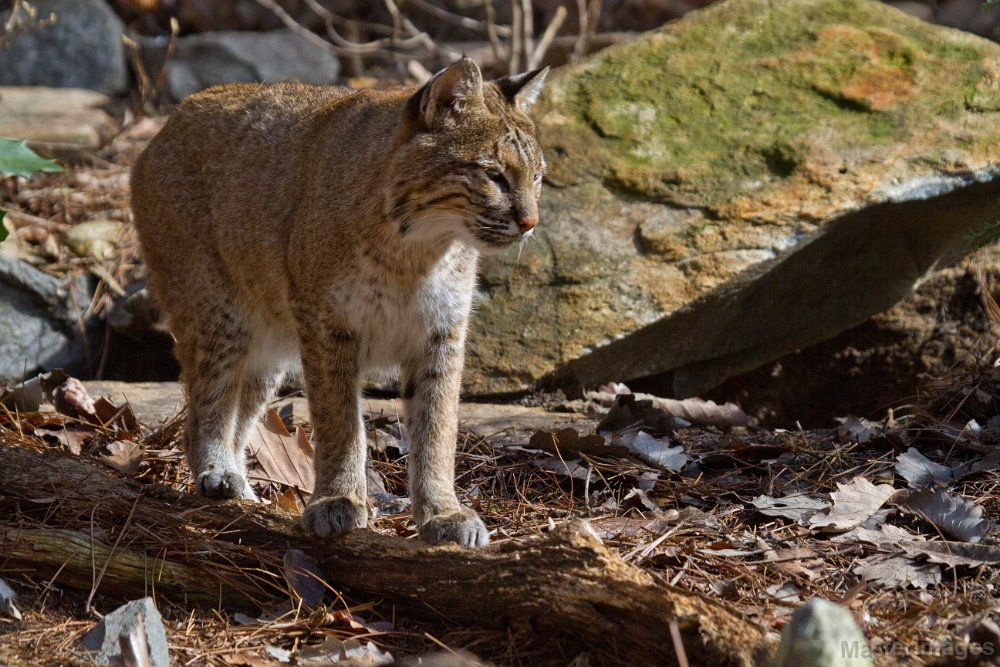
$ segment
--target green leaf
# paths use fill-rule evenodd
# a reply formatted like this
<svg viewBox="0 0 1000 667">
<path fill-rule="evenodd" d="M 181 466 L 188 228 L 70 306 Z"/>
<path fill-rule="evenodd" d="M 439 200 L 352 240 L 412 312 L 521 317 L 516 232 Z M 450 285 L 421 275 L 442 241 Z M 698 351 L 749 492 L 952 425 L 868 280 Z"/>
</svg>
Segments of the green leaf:
<svg viewBox="0 0 1000 667">
<path fill-rule="evenodd" d="M 17 140 L 0 138 L 0 174 L 6 177 L 11 176 L 19 176 L 28 177 L 37 172 L 44 172 L 53 173 L 62 172 L 63 168 L 53 160 L 44 159 L 27 146 L 26 140 Z"/>
<path fill-rule="evenodd" d="M 6 210 L 0 208 L 0 242 L 2 242 L 8 237 L 8 232 L 6 228 L 3 223 L 3 220 L 7 212 Z"/>
</svg>

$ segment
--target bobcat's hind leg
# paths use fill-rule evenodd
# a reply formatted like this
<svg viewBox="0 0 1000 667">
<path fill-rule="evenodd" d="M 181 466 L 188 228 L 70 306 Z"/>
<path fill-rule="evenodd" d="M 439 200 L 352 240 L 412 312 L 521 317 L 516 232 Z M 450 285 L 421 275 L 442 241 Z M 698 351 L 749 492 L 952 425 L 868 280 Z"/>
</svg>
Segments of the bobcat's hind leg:
<svg viewBox="0 0 1000 667">
<path fill-rule="evenodd" d="M 205 496 L 219 498 L 243 497 L 247 486 L 245 469 L 233 446 L 240 387 L 248 350 L 249 337 L 235 314 L 216 309 L 215 312 L 207 312 L 204 319 L 186 330 L 174 329 L 178 339 L 177 354 L 182 370 L 182 381 L 187 391 L 187 417 L 184 439 L 188 462 L 195 480 L 196 491 Z"/>
<path fill-rule="evenodd" d="M 274 396 L 277 385 L 283 374 L 283 369 L 278 363 L 272 362 L 265 364 L 255 363 L 251 360 L 244 368 L 236 419 L 233 442 L 236 462 L 241 470 L 246 470 L 247 446 L 251 436 L 270 399 Z M 255 501 L 259 500 L 250 485 L 244 487 L 243 498 Z"/>
</svg>

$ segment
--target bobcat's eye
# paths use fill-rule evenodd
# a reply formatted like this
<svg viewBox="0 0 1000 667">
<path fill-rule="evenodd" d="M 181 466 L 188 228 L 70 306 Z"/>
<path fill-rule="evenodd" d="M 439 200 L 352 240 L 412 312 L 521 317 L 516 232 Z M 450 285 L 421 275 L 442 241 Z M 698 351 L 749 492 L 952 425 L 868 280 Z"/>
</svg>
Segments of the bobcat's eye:
<svg viewBox="0 0 1000 667">
<path fill-rule="evenodd" d="M 536 173 L 534 177 L 534 181 L 536 184 L 541 182 L 543 177 L 542 173 L 540 172 Z"/>
<path fill-rule="evenodd" d="M 495 184 L 500 191 L 505 193 L 509 191 L 510 189 L 509 183 L 506 178 L 501 172 L 494 170 L 488 170 L 486 173 L 488 178 Z"/>
</svg>

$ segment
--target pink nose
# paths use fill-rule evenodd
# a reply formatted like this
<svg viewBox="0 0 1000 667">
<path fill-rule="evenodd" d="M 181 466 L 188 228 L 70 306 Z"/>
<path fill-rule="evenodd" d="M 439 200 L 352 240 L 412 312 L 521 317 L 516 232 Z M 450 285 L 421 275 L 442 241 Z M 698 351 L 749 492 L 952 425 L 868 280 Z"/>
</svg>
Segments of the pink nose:
<svg viewBox="0 0 1000 667">
<path fill-rule="evenodd" d="M 518 228 L 522 234 L 526 233 L 531 230 L 536 226 L 538 222 L 538 218 L 523 218 L 518 221 Z"/>
</svg>

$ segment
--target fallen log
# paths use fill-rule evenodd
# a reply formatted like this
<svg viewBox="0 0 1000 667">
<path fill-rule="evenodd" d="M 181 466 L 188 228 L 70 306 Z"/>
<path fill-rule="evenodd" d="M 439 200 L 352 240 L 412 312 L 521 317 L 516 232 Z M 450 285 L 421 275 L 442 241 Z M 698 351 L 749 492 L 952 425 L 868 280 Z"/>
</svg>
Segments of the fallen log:
<svg viewBox="0 0 1000 667">
<path fill-rule="evenodd" d="M 556 651 L 570 657 L 584 651 L 605 664 L 677 664 L 670 625 L 676 625 L 690 664 L 751 666 L 772 648 L 763 630 L 707 598 L 660 582 L 652 574 L 630 565 L 604 546 L 584 522 L 569 522 L 549 534 L 505 541 L 474 550 L 451 545 L 436 546 L 362 530 L 327 543 L 317 543 L 300 532 L 294 515 L 274 507 L 231 501 L 217 502 L 120 477 L 81 458 L 0 445 L 0 571 L 31 571 L 54 580 L 54 584 L 130 597 L 148 593 L 151 588 L 168 598 L 234 608 L 268 604 L 287 593 L 282 572 L 282 556 L 290 546 L 307 551 L 319 564 L 328 585 L 353 597 L 378 598 L 412 618 L 470 626 L 532 632 L 550 639 Z"/>
</svg>

